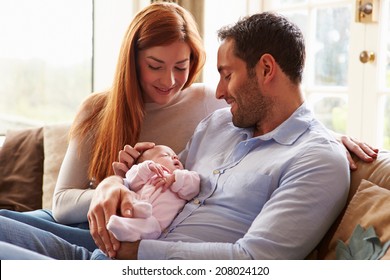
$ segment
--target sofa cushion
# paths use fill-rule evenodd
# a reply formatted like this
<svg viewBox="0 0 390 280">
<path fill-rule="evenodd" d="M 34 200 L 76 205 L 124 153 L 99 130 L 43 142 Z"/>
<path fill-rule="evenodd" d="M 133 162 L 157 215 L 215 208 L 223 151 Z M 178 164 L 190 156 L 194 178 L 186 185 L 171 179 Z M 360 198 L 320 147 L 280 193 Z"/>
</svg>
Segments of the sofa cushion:
<svg viewBox="0 0 390 280">
<path fill-rule="evenodd" d="M 356 160 L 358 170 L 351 172 L 351 181 L 348 202 L 350 201 L 356 192 L 363 178 L 381 187 L 389 188 L 390 184 L 390 151 L 382 151 L 378 153 L 378 158 L 372 163 L 365 163 L 360 160 Z"/>
<path fill-rule="evenodd" d="M 57 124 L 53 125 L 49 125 L 44 127 L 44 167 L 43 182 L 43 186 L 42 209 L 52 209 L 52 198 L 58 175 L 63 159 L 67 149 L 68 143 L 68 132 L 70 128 L 70 124 Z"/>
<path fill-rule="evenodd" d="M 360 184 L 356 193 L 351 200 L 339 225 L 329 245 L 329 249 L 328 253 L 325 257 L 325 259 L 336 259 L 336 247 L 339 239 L 347 244 L 356 226 L 359 225 L 366 230 L 372 225 L 382 245 L 390 240 L 390 213 L 389 209 L 390 201 L 390 190 L 380 187 L 373 183 L 363 179 Z M 390 188 L 390 184 L 386 187 Z M 390 251 L 386 254 L 390 255 Z"/>
<path fill-rule="evenodd" d="M 42 197 L 43 163 L 44 154 L 43 153 L 43 128 L 31 128 L 33 129 L 13 130 L 8 130 L 6 134 L 6 138 L 0 153 L 0 209 L 9 209 L 19 211 L 25 211 L 39 209 L 42 207 Z"/>
<path fill-rule="evenodd" d="M 363 178 L 381 187 L 388 188 L 390 185 L 390 151 L 381 151 L 378 155 L 377 159 L 371 163 L 367 163 L 360 160 L 354 157 L 354 159 L 357 165 L 357 170 L 351 172 L 351 181 L 349 193 L 346 206 L 322 240 L 321 242 L 308 258 L 322 259 L 326 257 L 330 249 L 330 243 L 342 219 L 347 206 L 355 194 Z"/>
</svg>

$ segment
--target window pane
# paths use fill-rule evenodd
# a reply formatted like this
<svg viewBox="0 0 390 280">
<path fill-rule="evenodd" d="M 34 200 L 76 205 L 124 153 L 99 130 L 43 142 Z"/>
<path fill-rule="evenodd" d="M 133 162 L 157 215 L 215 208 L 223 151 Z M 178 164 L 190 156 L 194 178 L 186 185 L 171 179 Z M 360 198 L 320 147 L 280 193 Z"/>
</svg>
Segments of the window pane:
<svg viewBox="0 0 390 280">
<path fill-rule="evenodd" d="M 341 93 L 340 96 L 327 96 L 323 94 L 312 94 L 310 98 L 310 104 L 312 104 L 313 109 L 317 118 L 328 128 L 336 132 L 342 133 L 346 133 L 347 117 L 348 111 L 348 107 L 347 96 Z"/>
<path fill-rule="evenodd" d="M 385 96 L 385 100 L 383 110 L 383 148 L 389 150 L 390 150 L 390 95 Z"/>
<path fill-rule="evenodd" d="M 348 61 L 349 29 L 351 18 L 351 12 L 349 8 L 344 7 L 342 8 L 336 8 L 320 9 L 317 11 L 315 53 L 315 84 L 322 86 L 347 86 Z"/>
<path fill-rule="evenodd" d="M 385 43 L 386 45 L 386 72 L 385 70 L 386 76 L 386 85 L 387 89 L 390 89 L 390 24 L 385 24 L 383 25 L 386 26 L 385 34 L 384 38 L 386 38 L 387 39 Z M 390 5 L 387 1 L 387 15 L 386 19 L 388 23 L 390 23 Z"/>
<path fill-rule="evenodd" d="M 292 11 L 288 11 L 282 12 L 286 17 L 297 25 L 301 30 L 305 38 L 308 36 L 307 33 L 307 32 L 308 12 L 305 10 L 296 10 Z"/>
<path fill-rule="evenodd" d="M 303 4 L 307 3 L 307 0 L 271 0 L 273 1 L 267 0 L 270 2 L 266 4 L 269 5 L 269 8 L 274 9 L 279 9 L 283 7 L 283 8 L 287 6 Z"/>
<path fill-rule="evenodd" d="M 92 54 L 92 0 L 81 1 L 77 0 L 1 0 L 0 6 L 0 134 L 11 128 L 39 125 L 72 120 L 77 109 L 83 99 L 91 92 Z"/>
</svg>

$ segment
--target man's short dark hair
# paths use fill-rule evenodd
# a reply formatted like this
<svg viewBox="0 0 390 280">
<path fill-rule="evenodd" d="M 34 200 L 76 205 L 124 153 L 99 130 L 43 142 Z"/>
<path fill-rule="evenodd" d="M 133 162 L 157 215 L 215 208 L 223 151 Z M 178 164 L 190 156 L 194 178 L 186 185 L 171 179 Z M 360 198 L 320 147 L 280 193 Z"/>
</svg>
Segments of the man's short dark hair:
<svg viewBox="0 0 390 280">
<path fill-rule="evenodd" d="M 280 14 L 269 12 L 264 12 L 243 18 L 233 25 L 221 28 L 218 32 L 218 36 L 220 40 L 233 39 L 235 48 L 235 55 L 246 62 L 248 70 L 252 70 L 262 55 L 267 53 L 272 55 L 285 74 L 289 77 L 291 81 L 297 84 L 301 82 L 302 78 L 305 60 L 305 45 L 303 35 L 300 29 L 296 25 Z"/>
</svg>

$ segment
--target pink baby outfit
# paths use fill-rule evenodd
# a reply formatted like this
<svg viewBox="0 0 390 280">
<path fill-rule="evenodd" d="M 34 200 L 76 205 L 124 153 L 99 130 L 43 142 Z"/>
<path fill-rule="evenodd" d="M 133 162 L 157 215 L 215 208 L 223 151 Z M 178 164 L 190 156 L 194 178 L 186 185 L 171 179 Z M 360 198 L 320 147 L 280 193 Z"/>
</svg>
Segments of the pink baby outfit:
<svg viewBox="0 0 390 280">
<path fill-rule="evenodd" d="M 183 170 L 174 170 L 175 182 L 164 193 L 161 188 L 156 188 L 151 183 L 157 176 L 154 172 L 149 169 L 149 165 L 152 161 L 148 160 L 133 166 L 126 174 L 125 184 L 133 191 L 133 218 L 126 218 L 114 215 L 110 217 L 107 227 L 119 241 L 135 241 L 141 239 L 157 239 L 161 233 L 172 221 L 188 200 L 190 200 L 198 194 L 200 189 L 200 179 L 197 173 L 193 171 Z"/>
</svg>

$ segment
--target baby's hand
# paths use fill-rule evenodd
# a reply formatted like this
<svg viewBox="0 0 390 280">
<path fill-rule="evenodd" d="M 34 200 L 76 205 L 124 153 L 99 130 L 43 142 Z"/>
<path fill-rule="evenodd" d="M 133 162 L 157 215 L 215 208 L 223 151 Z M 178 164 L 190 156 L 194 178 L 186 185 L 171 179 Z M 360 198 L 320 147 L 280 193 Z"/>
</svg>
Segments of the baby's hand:
<svg viewBox="0 0 390 280">
<path fill-rule="evenodd" d="M 175 181 L 175 175 L 173 174 L 168 174 L 161 178 L 159 177 L 154 180 L 154 182 L 153 182 L 156 188 L 162 188 L 162 192 L 164 192 L 169 188 L 170 188 Z"/>
<path fill-rule="evenodd" d="M 161 165 L 157 163 L 151 162 L 149 165 L 149 169 L 156 174 L 158 178 L 164 178 L 164 169 L 162 165 L 161 167 Z"/>
</svg>

